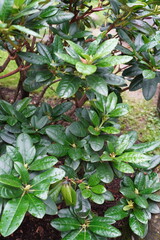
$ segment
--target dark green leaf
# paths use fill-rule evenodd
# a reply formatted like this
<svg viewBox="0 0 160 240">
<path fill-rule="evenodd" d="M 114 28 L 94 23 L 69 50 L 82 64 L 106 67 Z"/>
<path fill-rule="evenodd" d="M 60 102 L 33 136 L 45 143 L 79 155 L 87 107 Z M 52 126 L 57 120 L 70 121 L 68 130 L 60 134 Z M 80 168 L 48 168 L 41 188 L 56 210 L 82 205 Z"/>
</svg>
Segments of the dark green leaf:
<svg viewBox="0 0 160 240">
<path fill-rule="evenodd" d="M 49 62 L 52 62 L 52 57 L 48 47 L 45 45 L 39 42 L 38 44 L 37 42 L 37 49 L 40 54 L 41 55 L 47 58 Z"/>
<path fill-rule="evenodd" d="M 0 14 L 0 19 L 3 21 L 7 20 L 10 15 L 11 12 L 13 7 L 14 1 L 15 0 L 4 0 L 4 2 L 3 0 L 1 4 L 0 7 L 1 5 Z"/>
<path fill-rule="evenodd" d="M 105 223 L 105 222 L 98 221 L 98 218 L 94 220 L 94 217 L 93 220 L 92 219 L 89 226 L 89 230 L 92 232 L 97 234 L 101 236 L 108 237 L 113 237 L 113 238 L 121 236 L 121 232 L 117 229 L 114 227 L 110 225 Z"/>
<path fill-rule="evenodd" d="M 144 209 L 148 208 L 148 204 L 147 200 L 143 197 L 138 195 L 134 200 L 135 203 L 142 208 L 146 208 Z"/>
<path fill-rule="evenodd" d="M 129 225 L 134 233 L 142 238 L 144 238 L 147 232 L 148 228 L 148 226 L 144 224 L 143 224 L 137 220 L 135 216 L 132 214 L 131 213 L 129 220 Z"/>
<path fill-rule="evenodd" d="M 25 27 L 26 26 L 16 25 L 10 25 L 12 26 L 8 29 L 11 30 L 9 29 L 13 30 L 12 29 L 14 30 L 15 29 L 28 35 L 30 35 L 36 37 L 41 38 L 41 35 L 34 31 L 30 29 Z"/>
<path fill-rule="evenodd" d="M 135 208 L 134 207 L 133 212 L 138 221 L 144 224 L 147 224 L 148 222 L 148 216 L 146 212 L 145 211 L 145 210 L 137 208 Z"/>
<path fill-rule="evenodd" d="M 99 151 L 103 148 L 104 144 L 104 139 L 102 137 L 98 136 L 90 136 L 89 143 L 91 147 L 94 151 Z"/>
<path fill-rule="evenodd" d="M 48 64 L 50 63 L 48 59 L 48 58 L 45 57 L 34 53 L 28 52 L 19 52 L 18 54 L 20 58 L 21 58 L 26 61 L 30 63 L 39 65 Z"/>
<path fill-rule="evenodd" d="M 45 212 L 46 208 L 45 205 L 42 200 L 39 199 L 32 194 L 28 193 L 27 196 L 29 203 L 29 207 L 28 212 L 32 215 L 37 218 L 43 218 L 44 214 L 45 216 Z"/>
<path fill-rule="evenodd" d="M 59 24 L 69 20 L 73 18 L 74 14 L 70 12 L 58 11 L 55 15 L 47 19 L 47 22 L 50 24 Z"/>
<path fill-rule="evenodd" d="M 2 174 L 4 175 L 0 175 L 0 183 L 13 187 L 17 188 L 21 188 L 22 186 L 22 184 L 18 177 L 16 177 L 12 175 Z"/>
<path fill-rule="evenodd" d="M 51 226 L 59 231 L 70 231 L 72 230 L 79 229 L 81 225 L 80 225 L 79 221 L 73 218 L 65 217 L 67 218 L 57 218 L 51 221 Z"/>
<path fill-rule="evenodd" d="M 156 91 L 158 82 L 157 82 L 156 78 L 152 78 L 154 79 L 143 79 L 142 87 L 142 91 L 145 99 L 148 100 L 150 100 L 154 95 Z"/>
<path fill-rule="evenodd" d="M 14 162 L 14 167 L 16 171 L 20 176 L 21 181 L 25 184 L 27 184 L 29 180 L 29 174 L 27 170 L 24 166 L 25 165 L 20 162 Z"/>
<path fill-rule="evenodd" d="M 30 170 L 36 171 L 45 170 L 50 168 L 54 166 L 58 161 L 56 157 L 52 156 L 46 156 L 46 157 L 39 159 L 35 160 L 29 167 Z"/>
<path fill-rule="evenodd" d="M 58 12 L 58 8 L 57 8 L 54 6 L 50 6 L 46 8 L 41 11 L 40 16 L 40 17 L 45 18 L 51 17 L 57 13 Z"/>
<path fill-rule="evenodd" d="M 116 205 L 118 206 L 114 206 L 107 209 L 107 211 L 106 211 L 104 216 L 106 217 L 110 217 L 116 220 L 120 220 L 128 216 L 128 212 L 123 210 L 123 207 L 125 206 L 121 205 Z"/>
<path fill-rule="evenodd" d="M 92 76 L 88 76 L 86 79 L 89 86 L 90 87 L 94 90 L 100 94 L 105 95 L 103 96 L 108 96 L 108 88 L 106 83 L 104 79 L 96 75 L 90 75 Z"/>
<path fill-rule="evenodd" d="M 127 163 L 115 161 L 113 164 L 114 167 L 121 172 L 126 173 L 134 173 L 134 170 L 132 166 Z"/>
<path fill-rule="evenodd" d="M 76 64 L 76 68 L 78 72 L 82 73 L 84 75 L 90 75 L 96 72 L 97 68 L 95 65 L 86 64 L 78 61 Z"/>
<path fill-rule="evenodd" d="M 46 134 L 54 141 L 60 144 L 64 145 L 66 142 L 66 138 L 65 134 L 61 125 L 53 125 L 55 126 L 50 126 L 46 128 Z"/>
<path fill-rule="evenodd" d="M 71 124 L 68 129 L 69 129 L 70 132 L 74 135 L 78 137 L 85 137 L 87 133 L 85 128 L 82 123 L 77 121 L 78 122 L 75 122 L 71 123 Z"/>
<path fill-rule="evenodd" d="M 112 182 L 113 178 L 114 178 L 114 174 L 112 169 L 108 163 L 100 163 L 97 168 L 97 173 L 101 181 L 105 183 L 109 183 Z"/>
<path fill-rule="evenodd" d="M 13 199 L 7 202 L 3 211 L 3 213 L 1 217 L 0 228 L 1 235 L 5 237 L 11 235 L 19 226 L 23 220 L 24 217 L 28 209 L 28 204 L 29 206 L 28 200 L 25 195 L 24 196 L 19 199 L 20 198 Z"/>
<path fill-rule="evenodd" d="M 116 46 L 118 43 L 118 39 L 114 38 L 107 40 L 102 43 L 99 47 L 95 55 L 94 54 L 94 59 L 99 58 L 105 57 L 107 55 L 112 52 L 112 51 Z"/>
<path fill-rule="evenodd" d="M 81 80 L 79 77 L 72 75 L 64 75 L 64 76 L 60 82 L 56 90 L 57 94 L 61 97 L 66 98 L 70 97 L 76 93 L 80 86 Z"/>
</svg>

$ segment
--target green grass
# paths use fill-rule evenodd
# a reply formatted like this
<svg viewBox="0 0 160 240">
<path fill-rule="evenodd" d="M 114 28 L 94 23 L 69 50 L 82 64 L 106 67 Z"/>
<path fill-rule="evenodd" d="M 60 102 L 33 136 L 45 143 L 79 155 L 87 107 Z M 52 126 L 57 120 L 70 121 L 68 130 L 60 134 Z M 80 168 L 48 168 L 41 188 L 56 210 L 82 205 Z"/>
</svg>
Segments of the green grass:
<svg viewBox="0 0 160 240">
<path fill-rule="evenodd" d="M 17 73 L 9 77 L 2 79 L 0 79 L 0 86 L 12 88 L 15 88 L 17 86 L 19 78 L 19 73 Z M 14 60 L 11 60 L 6 69 L 1 73 L 0 72 L 0 76 L 4 75 L 16 69 L 17 67 L 17 66 Z M 3 65 L 4 62 L 8 55 L 9 54 L 5 51 L 0 50 L 0 66 Z"/>
<path fill-rule="evenodd" d="M 144 101 L 146 100 L 142 99 L 130 98 L 130 95 L 125 93 L 124 95 L 123 93 L 123 99 L 125 103 L 129 104 L 130 108 L 130 110 L 128 114 L 123 117 L 120 118 L 121 130 L 123 132 L 125 132 L 129 130 L 134 130 L 138 132 L 138 139 L 142 142 L 146 142 L 151 141 L 160 140 L 160 119 L 158 116 L 156 108 L 156 101 L 153 99 L 149 101 Z M 154 151 L 155 154 L 160 154 L 160 148 L 155 150 Z"/>
</svg>

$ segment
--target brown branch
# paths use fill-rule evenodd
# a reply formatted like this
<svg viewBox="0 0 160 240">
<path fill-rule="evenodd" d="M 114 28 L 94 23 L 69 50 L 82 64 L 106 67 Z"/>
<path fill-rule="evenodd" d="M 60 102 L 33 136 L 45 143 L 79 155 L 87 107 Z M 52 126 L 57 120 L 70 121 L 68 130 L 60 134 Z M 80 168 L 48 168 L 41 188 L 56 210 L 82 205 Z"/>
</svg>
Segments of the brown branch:
<svg viewBox="0 0 160 240">
<path fill-rule="evenodd" d="M 58 79 L 54 81 L 48 85 L 44 87 L 39 96 L 36 102 L 35 103 L 36 106 L 38 106 L 41 100 L 49 87 L 53 84 L 60 81 L 62 79 Z"/>
<path fill-rule="evenodd" d="M 127 87 L 123 89 L 122 88 L 121 92 L 125 92 L 125 91 L 129 90 L 129 87 Z"/>
<path fill-rule="evenodd" d="M 24 67 L 20 66 L 15 70 L 12 71 L 4 75 L 0 76 L 0 79 L 2 79 L 13 75 L 17 73 L 18 72 L 27 70 L 30 66 L 31 65 Z"/>
<path fill-rule="evenodd" d="M 71 23 L 78 21 L 86 17 L 95 12 L 103 11 L 105 9 L 102 7 L 98 7 L 91 9 L 89 8 L 83 15 L 79 16 L 75 16 L 71 21 Z"/>
<path fill-rule="evenodd" d="M 11 59 L 9 55 L 2 66 L 0 66 L 0 72 L 3 72 L 9 63 Z"/>
</svg>

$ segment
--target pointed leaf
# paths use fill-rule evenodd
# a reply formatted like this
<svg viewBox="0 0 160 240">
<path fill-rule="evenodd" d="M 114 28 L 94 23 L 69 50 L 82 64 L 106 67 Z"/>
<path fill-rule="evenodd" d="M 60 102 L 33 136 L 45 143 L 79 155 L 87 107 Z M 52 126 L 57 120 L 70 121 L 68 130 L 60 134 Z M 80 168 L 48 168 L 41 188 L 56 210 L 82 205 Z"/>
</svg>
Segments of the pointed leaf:
<svg viewBox="0 0 160 240">
<path fill-rule="evenodd" d="M 12 175 L 2 174 L 4 175 L 0 175 L 0 183 L 5 184 L 5 185 L 17 188 L 21 188 L 22 186 L 22 184 L 18 177 L 16 177 Z"/>
<path fill-rule="evenodd" d="M 70 12 L 62 11 L 58 11 L 55 15 L 47 19 L 47 22 L 50 24 L 58 24 L 68 21 L 73 18 L 74 14 Z"/>
<path fill-rule="evenodd" d="M 61 232 L 66 231 L 64 232 L 74 230 L 76 229 L 79 229 L 81 225 L 80 225 L 79 221 L 74 218 L 68 218 L 70 217 L 66 218 L 68 217 L 64 218 L 57 218 L 51 221 L 51 226 L 59 231 L 63 231 Z"/>
<path fill-rule="evenodd" d="M 144 224 L 143 224 L 137 220 L 135 216 L 133 214 L 131 215 L 130 216 L 129 221 L 129 225 L 131 229 L 134 233 L 142 238 L 144 238 L 147 232 L 148 228 L 148 226 Z"/>
<path fill-rule="evenodd" d="M 16 171 L 20 176 L 21 181 L 25 184 L 27 184 L 29 180 L 29 174 L 27 170 L 21 162 L 15 162 L 14 165 L 14 167 Z"/>
<path fill-rule="evenodd" d="M 78 72 L 82 73 L 84 75 L 90 75 L 96 72 L 97 68 L 95 65 L 86 64 L 78 61 L 76 64 L 76 68 Z"/>
<path fill-rule="evenodd" d="M 106 83 L 104 79 L 96 75 L 91 75 L 93 76 L 88 76 L 86 79 L 89 86 L 90 87 L 98 93 L 104 95 L 104 96 L 108 96 L 108 88 Z"/>
<path fill-rule="evenodd" d="M 129 56 L 122 55 L 124 56 L 110 56 L 98 62 L 97 66 L 102 67 L 108 67 L 115 66 L 117 65 L 126 63 L 132 60 L 133 57 Z"/>
<path fill-rule="evenodd" d="M 66 98 L 73 96 L 76 93 L 80 86 L 81 80 L 79 77 L 72 75 L 64 75 L 64 76 L 60 82 L 56 90 L 57 94 L 61 97 Z"/>
<path fill-rule="evenodd" d="M 37 171 L 44 170 L 48 169 L 52 167 L 58 162 L 57 158 L 56 158 L 53 156 L 46 156 L 46 157 L 39 159 L 35 160 L 29 167 L 30 170 Z"/>
<path fill-rule="evenodd" d="M 11 235 L 19 226 L 23 220 L 24 217 L 28 209 L 28 204 L 29 206 L 28 200 L 25 195 L 23 197 L 19 198 L 13 199 L 7 202 L 3 211 L 0 224 L 0 231 L 2 235 L 3 236 L 5 237 Z"/>
<path fill-rule="evenodd" d="M 101 181 L 105 183 L 109 183 L 113 180 L 114 176 L 114 174 L 112 170 L 112 169 L 108 163 L 100 163 L 97 168 L 97 173 Z"/>
<path fill-rule="evenodd" d="M 43 218 L 44 214 L 45 216 L 45 212 L 46 208 L 45 205 L 42 200 L 39 199 L 32 194 L 28 193 L 27 196 L 29 204 L 28 212 L 32 215 L 37 218 Z"/>
<path fill-rule="evenodd" d="M 105 57 L 107 55 L 112 52 L 113 48 L 114 50 L 116 46 L 118 43 L 118 39 L 114 38 L 107 40 L 102 43 L 99 47 L 95 55 L 94 54 L 94 59 L 99 58 Z"/>
<path fill-rule="evenodd" d="M 47 60 L 49 59 L 45 57 L 31 52 L 19 52 L 18 54 L 20 58 L 21 58 L 26 61 L 30 63 L 40 65 L 47 64 L 51 63 Z"/>
<path fill-rule="evenodd" d="M 19 32 L 27 33 L 25 34 L 30 35 L 36 37 L 41 38 L 41 35 L 34 31 L 30 29 L 20 25 L 10 25 L 12 26 L 8 29 L 12 28 L 10 29 L 15 29 L 21 31 Z"/>
<path fill-rule="evenodd" d="M 139 163 L 151 160 L 151 156 L 148 156 L 141 153 L 135 152 L 126 152 L 121 155 L 122 156 L 116 157 L 116 160 L 121 161 L 135 163 Z"/>
<path fill-rule="evenodd" d="M 106 222 L 100 222 L 97 220 L 93 220 L 95 219 L 91 220 L 90 224 L 89 225 L 89 230 L 94 233 L 104 237 L 112 237 L 110 238 L 114 237 L 113 238 L 121 236 L 121 232 L 117 229 L 114 227 L 110 225 L 105 223 Z"/>
<path fill-rule="evenodd" d="M 128 216 L 128 212 L 123 210 L 123 207 L 125 206 L 121 205 L 116 205 L 118 206 L 111 207 L 106 210 L 108 211 L 106 211 L 104 216 L 106 217 L 110 217 L 116 220 L 120 220 Z"/>
</svg>

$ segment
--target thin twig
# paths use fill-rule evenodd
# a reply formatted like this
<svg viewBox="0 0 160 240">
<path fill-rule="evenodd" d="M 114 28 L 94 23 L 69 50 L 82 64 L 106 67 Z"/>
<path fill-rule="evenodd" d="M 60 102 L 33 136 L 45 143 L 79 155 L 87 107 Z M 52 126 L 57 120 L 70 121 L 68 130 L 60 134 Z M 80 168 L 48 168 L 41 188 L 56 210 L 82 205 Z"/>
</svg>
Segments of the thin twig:
<svg viewBox="0 0 160 240">
<path fill-rule="evenodd" d="M 20 66 L 15 70 L 12 71 L 4 75 L 0 76 L 0 79 L 2 79 L 13 75 L 17 73 L 18 72 L 27 70 L 30 66 L 31 65 L 24 67 Z"/>
<path fill-rule="evenodd" d="M 11 59 L 9 55 L 2 66 L 0 66 L 0 72 L 3 72 L 9 63 Z"/>
</svg>

